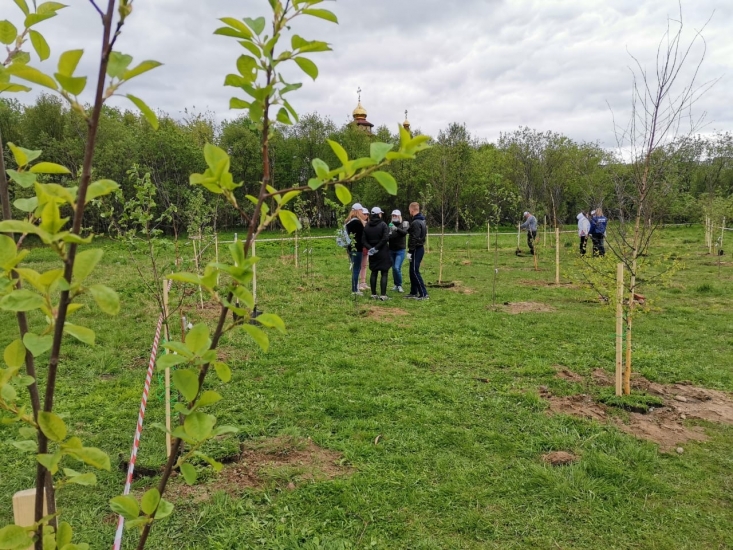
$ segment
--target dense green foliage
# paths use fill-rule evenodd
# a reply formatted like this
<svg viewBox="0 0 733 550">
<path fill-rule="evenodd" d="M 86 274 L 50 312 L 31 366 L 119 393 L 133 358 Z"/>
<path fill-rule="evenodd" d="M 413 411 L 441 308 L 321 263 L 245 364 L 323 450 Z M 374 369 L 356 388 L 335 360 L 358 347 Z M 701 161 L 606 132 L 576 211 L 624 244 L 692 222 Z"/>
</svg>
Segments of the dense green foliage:
<svg viewBox="0 0 733 550">
<path fill-rule="evenodd" d="M 556 198 L 558 222 L 572 222 L 577 212 L 601 205 L 613 216 L 616 198 L 614 177 L 625 167 L 613 164 L 613 155 L 593 143 L 577 143 L 566 136 L 523 128 L 502 135 L 496 144 L 485 142 L 472 135 L 465 125 L 451 124 L 432 140 L 433 148 L 414 161 L 398 161 L 388 168 L 402 187 L 398 198 L 367 182 L 353 184 L 353 197 L 367 204 L 379 204 L 384 209 L 405 208 L 413 199 L 426 204 L 430 223 L 437 227 L 443 218 L 446 226 L 455 229 L 475 228 L 489 222 L 515 221 L 526 208 L 553 222 L 552 202 Z M 152 131 L 142 115 L 106 106 L 102 114 L 95 163 L 95 173 L 120 183 L 125 198 L 134 196 L 134 182 L 127 174 L 134 164 L 149 174 L 158 191 L 161 209 L 175 206 L 177 230 L 195 233 L 207 226 L 225 228 L 241 225 L 241 216 L 222 199 L 204 200 L 201 190 L 188 186 L 188 174 L 201 171 L 205 165 L 201 147 L 208 142 L 216 143 L 231 155 L 232 175 L 244 184 L 238 195 L 254 192 L 263 174 L 257 127 L 245 116 L 217 124 L 212 113 L 187 113 L 178 120 L 161 112 L 159 131 Z M 729 133 L 688 139 L 667 171 L 659 217 L 666 222 L 700 221 L 709 212 L 716 219 L 733 217 L 733 138 Z M 340 126 L 315 113 L 303 116 L 292 126 L 277 124 L 271 137 L 270 167 L 275 179 L 283 184 L 305 185 L 310 177 L 312 158 L 323 158 L 330 166 L 338 162 L 326 139 L 341 143 L 351 157 L 368 155 L 370 141 L 399 142 L 386 126 L 378 128 L 372 138 L 350 123 Z M 44 95 L 31 105 L 0 99 L 0 130 L 7 141 L 42 150 L 48 160 L 68 166 L 75 175 L 81 165 L 85 127 L 78 115 L 52 96 Z M 340 216 L 332 188 L 298 197 L 295 210 L 313 227 L 333 227 Z M 103 209 L 90 209 L 84 223 L 98 232 L 107 230 L 108 221 L 99 217 Z"/>
<path fill-rule="evenodd" d="M 219 460 L 237 451 L 237 445 L 271 437 L 311 437 L 318 445 L 342 453 L 350 474 L 327 481 L 298 480 L 302 470 L 276 465 L 262 473 L 261 488 L 230 487 L 228 492 L 189 494 L 178 477 L 166 498 L 176 504 L 176 512 L 152 531 L 151 549 L 308 548 L 466 548 L 687 549 L 732 547 L 730 477 L 733 443 L 731 426 L 702 423 L 712 441 L 686 444 L 684 455 L 658 453 L 655 444 L 635 439 L 612 426 L 571 417 L 547 415 L 537 387 L 547 385 L 556 395 L 590 392 L 603 397 L 588 375 L 597 367 L 613 373 L 613 309 L 590 301 L 595 293 L 566 286 L 550 287 L 552 249 L 541 248 L 541 272 L 533 272 L 530 258 L 514 257 L 515 236 L 500 237 L 497 302 L 536 301 L 555 307 L 555 312 L 512 315 L 490 309 L 493 258 L 482 239 L 446 238 L 446 270 L 474 294 L 434 289 L 428 303 L 396 298 L 370 312 L 371 301 L 350 299 L 347 259 L 331 238 L 314 242 L 313 275 L 293 268 L 293 241 L 258 243 L 260 308 L 287 318 L 288 334 L 272 336 L 279 352 L 266 354 L 254 348 L 242 333 L 225 336 L 221 350 L 232 370 L 232 382 L 211 387 L 232 396 L 217 410 L 221 423 L 241 426 L 240 432 L 219 441 L 209 452 Z M 94 549 L 109 547 L 115 524 L 106 501 L 120 491 L 125 477 L 117 452 L 129 450 L 157 313 L 124 247 L 101 240 L 105 254 L 91 281 L 120 289 L 123 308 L 118 318 L 100 318 L 90 300 L 77 319 L 98 329 L 99 345 L 93 349 L 71 340 L 64 346 L 65 376 L 60 385 L 60 413 L 73 412 L 75 431 L 113 456 L 113 471 L 98 473 L 99 489 L 71 488 L 58 497 L 64 513 Z M 650 289 L 651 311 L 637 320 L 637 368 L 646 378 L 665 383 L 687 380 L 706 387 L 733 391 L 729 361 L 733 330 L 733 272 L 725 263 L 720 275 L 712 257 L 706 255 L 700 226 L 659 231 L 654 250 L 680 254 L 687 265 L 666 287 Z M 149 426 L 163 420 L 162 379 L 155 378 L 137 468 L 151 476 L 135 480 L 133 493 L 138 496 L 156 483 L 166 452 L 162 433 Z M 4 444 L 0 501 L 33 482 L 24 453 Z M 540 462 L 541 454 L 557 449 L 580 455 L 579 463 L 556 469 Z M 184 303 L 191 322 L 211 322 L 216 312 L 196 308 L 194 295 Z M 35 247 L 27 259 L 40 272 L 53 265 L 53 254 Z M 557 379 L 554 364 L 587 376 L 588 386 Z M 9 343 L 16 331 L 8 315 L 0 319 L 0 349 Z M 437 279 L 437 254 L 434 248 L 423 263 L 427 281 Z M 574 255 L 577 238 L 563 234 L 562 263 Z M 202 464 L 195 464 L 204 488 L 218 478 Z M 0 507 L 0 524 L 12 520 L 9 506 Z M 393 308 L 403 309 L 408 315 L 379 316 Z"/>
</svg>

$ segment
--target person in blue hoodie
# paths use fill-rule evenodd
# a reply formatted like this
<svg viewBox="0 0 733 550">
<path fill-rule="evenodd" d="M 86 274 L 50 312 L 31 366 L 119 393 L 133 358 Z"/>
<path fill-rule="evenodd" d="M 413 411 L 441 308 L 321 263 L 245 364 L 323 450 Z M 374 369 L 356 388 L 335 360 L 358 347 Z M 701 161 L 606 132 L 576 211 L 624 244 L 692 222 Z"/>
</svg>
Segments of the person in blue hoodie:
<svg viewBox="0 0 733 550">
<path fill-rule="evenodd" d="M 591 238 L 593 247 L 593 256 L 605 256 L 605 246 L 604 242 L 607 224 L 607 219 L 603 214 L 602 208 L 599 208 L 591 212 L 591 225 L 589 234 Z"/>
<path fill-rule="evenodd" d="M 427 290 L 420 272 L 420 267 L 424 254 L 424 246 L 427 235 L 427 230 L 426 219 L 420 212 L 420 205 L 416 202 L 412 202 L 409 207 L 409 211 L 412 218 L 408 231 L 408 256 L 410 268 L 410 277 L 411 289 L 410 294 L 405 297 L 420 300 L 428 300 L 428 295 Z"/>
</svg>

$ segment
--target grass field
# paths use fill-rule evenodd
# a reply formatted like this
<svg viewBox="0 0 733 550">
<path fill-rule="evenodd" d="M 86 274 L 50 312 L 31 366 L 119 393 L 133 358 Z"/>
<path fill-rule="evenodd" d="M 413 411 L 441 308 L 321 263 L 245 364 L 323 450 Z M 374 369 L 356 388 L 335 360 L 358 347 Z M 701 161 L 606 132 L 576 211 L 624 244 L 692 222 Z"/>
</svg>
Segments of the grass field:
<svg viewBox="0 0 733 550">
<path fill-rule="evenodd" d="M 515 236 L 500 238 L 497 303 L 535 301 L 551 306 L 552 312 L 513 315 L 491 309 L 494 255 L 486 251 L 486 237 L 448 237 L 443 279 L 461 281 L 458 290 L 433 289 L 428 303 L 396 298 L 386 304 L 351 299 L 347 258 L 331 239 L 300 243 L 300 252 L 312 248 L 310 266 L 302 253 L 297 271 L 292 264 L 293 243 L 259 243 L 258 291 L 260 308 L 283 316 L 289 328 L 287 335 L 272 335 L 272 350 L 265 355 L 241 334 L 225 337 L 222 350 L 234 372 L 232 383 L 219 390 L 226 396 L 217 410 L 222 423 L 239 425 L 240 433 L 210 450 L 221 459 L 235 453 L 240 445 L 271 438 L 297 446 L 308 437 L 320 447 L 340 454 L 341 475 L 311 479 L 293 466 L 266 468 L 257 487 L 224 487 L 213 494 L 183 492 L 177 481 L 172 487 L 175 515 L 154 527 L 150 549 L 315 549 L 390 548 L 685 549 L 733 547 L 733 427 L 704 422 L 709 442 L 684 444 L 684 455 L 660 453 L 654 444 L 626 435 L 613 426 L 561 415 L 550 416 L 537 388 L 545 385 L 557 396 L 579 392 L 580 385 L 556 378 L 556 364 L 587 377 L 595 369 L 614 370 L 614 311 L 591 301 L 594 293 L 578 287 L 543 285 L 554 280 L 553 249 L 541 247 L 540 272 L 534 272 L 531 258 L 514 256 Z M 97 329 L 98 345 L 94 348 L 66 340 L 56 410 L 72 413 L 71 428 L 89 444 L 105 448 L 115 464 L 128 455 L 157 314 L 123 246 L 108 241 L 97 278 L 121 292 L 123 311 L 118 318 L 101 317 L 95 310 L 77 313 L 79 321 Z M 644 288 L 652 307 L 635 324 L 635 367 L 648 379 L 665 383 L 682 381 L 733 392 L 733 264 L 718 267 L 704 249 L 702 227 L 663 229 L 652 253 L 676 251 L 686 264 L 665 288 Z M 94 548 L 110 548 L 115 526 L 106 501 L 123 490 L 124 471 L 99 474 L 100 487 L 65 489 L 57 499 L 68 520 Z M 32 486 L 28 456 L 3 442 L 0 472 L 0 525 L 12 521 L 10 498 L 15 491 Z M 144 432 L 138 465 L 155 469 L 165 460 L 163 434 L 149 428 Z M 574 464 L 557 468 L 542 462 L 541 455 L 554 450 L 570 451 L 581 458 Z M 428 281 L 437 280 L 437 240 L 433 238 L 423 269 Z M 11 315 L 0 316 L 0 346 L 17 337 Z M 163 403 L 152 397 L 145 423 L 163 421 Z M 575 253 L 576 237 L 563 234 L 563 263 Z M 212 320 L 213 312 L 196 310 L 189 300 L 190 320 Z M 41 270 L 50 258 L 38 249 L 29 258 Z M 135 481 L 136 493 L 155 484 L 155 475 Z M 134 548 L 135 532 L 126 532 L 124 548 Z M 0 427 L 3 441 L 16 438 L 7 427 Z M 205 474 L 202 483 L 215 483 L 214 474 Z"/>
</svg>

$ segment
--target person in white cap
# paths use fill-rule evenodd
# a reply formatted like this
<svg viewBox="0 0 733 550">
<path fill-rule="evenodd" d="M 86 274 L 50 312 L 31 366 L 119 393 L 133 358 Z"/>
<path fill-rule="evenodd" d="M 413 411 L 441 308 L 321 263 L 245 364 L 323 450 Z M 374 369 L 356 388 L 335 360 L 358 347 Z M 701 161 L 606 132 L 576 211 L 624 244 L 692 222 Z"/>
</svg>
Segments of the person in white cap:
<svg viewBox="0 0 733 550">
<path fill-rule="evenodd" d="M 389 228 L 386 223 L 382 220 L 381 216 L 383 212 L 380 207 L 376 206 L 372 208 L 370 217 L 364 229 L 364 246 L 368 250 L 369 266 L 371 272 L 370 281 L 371 291 L 373 299 L 388 300 L 387 291 L 388 273 L 391 267 L 391 263 L 388 243 L 389 237 Z M 377 295 L 377 277 L 381 274 L 380 288 L 381 292 Z"/>
<path fill-rule="evenodd" d="M 394 286 L 392 290 L 401 293 L 405 292 L 402 286 L 403 280 L 401 269 L 406 256 L 406 239 L 409 227 L 409 222 L 405 221 L 403 222 L 400 210 L 394 210 L 391 214 L 391 222 L 389 225 L 390 230 L 389 241 L 389 247 L 392 265 L 392 270 Z"/>
<path fill-rule="evenodd" d="M 530 254 L 535 255 L 534 242 L 537 236 L 538 224 L 536 217 L 529 212 L 527 210 L 523 215 L 524 221 L 519 228 L 527 231 L 527 242 L 530 252 Z"/>
<path fill-rule="evenodd" d="M 590 231 L 591 223 L 582 211 L 577 215 L 578 225 L 578 233 L 580 240 L 580 252 L 581 256 L 585 256 L 586 253 L 588 236 Z"/>
<path fill-rule="evenodd" d="M 368 263 L 367 252 L 367 248 L 363 248 L 363 255 L 361 267 L 359 275 L 359 291 L 367 290 L 369 288 L 366 282 L 366 271 Z M 370 212 L 367 208 L 362 206 L 362 219 L 364 224 L 368 223 Z"/>
<path fill-rule="evenodd" d="M 360 203 L 355 203 L 345 221 L 344 229 L 349 237 L 350 241 L 347 248 L 352 266 L 352 293 L 361 297 L 362 293 L 358 285 L 359 276 L 363 260 L 363 244 L 364 216 L 362 212 L 363 207 Z"/>
</svg>

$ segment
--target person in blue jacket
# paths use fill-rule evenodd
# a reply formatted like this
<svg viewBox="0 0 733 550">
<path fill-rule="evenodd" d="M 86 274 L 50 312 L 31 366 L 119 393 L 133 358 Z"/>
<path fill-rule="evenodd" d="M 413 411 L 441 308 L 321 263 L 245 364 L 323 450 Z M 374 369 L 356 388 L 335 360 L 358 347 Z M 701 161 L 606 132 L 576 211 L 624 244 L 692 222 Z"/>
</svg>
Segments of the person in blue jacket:
<svg viewBox="0 0 733 550">
<path fill-rule="evenodd" d="M 607 218 L 604 216 L 601 208 L 598 208 L 591 212 L 591 225 L 589 234 L 591 238 L 593 247 L 593 256 L 605 256 L 605 244 L 604 242 L 607 224 Z"/>
</svg>

